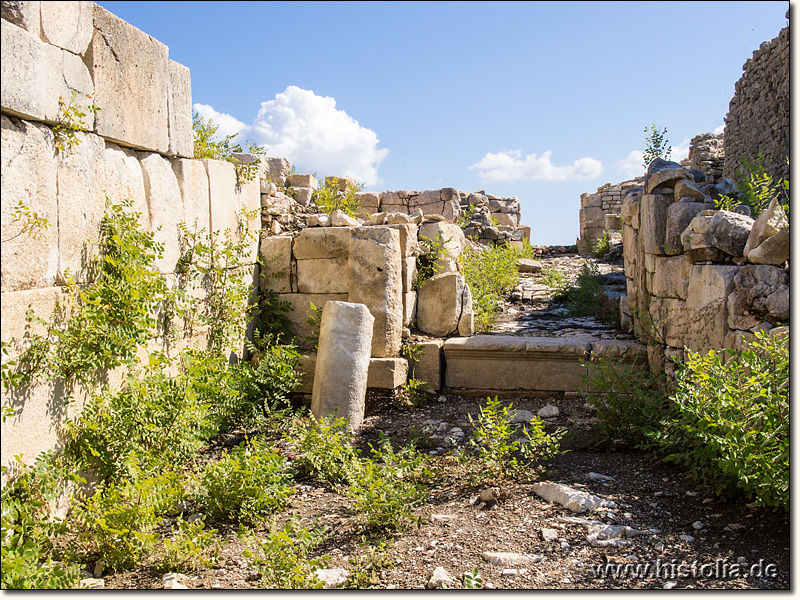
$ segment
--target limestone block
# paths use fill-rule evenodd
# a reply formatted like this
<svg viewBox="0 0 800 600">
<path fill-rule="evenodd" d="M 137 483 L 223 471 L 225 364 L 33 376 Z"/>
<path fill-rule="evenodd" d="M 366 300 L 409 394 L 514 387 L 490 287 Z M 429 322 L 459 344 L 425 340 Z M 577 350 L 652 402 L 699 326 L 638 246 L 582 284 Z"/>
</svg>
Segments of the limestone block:
<svg viewBox="0 0 800 600">
<path fill-rule="evenodd" d="M 621 219 L 619 215 L 613 214 L 606 214 L 604 221 L 604 228 L 607 230 L 619 230 L 621 227 Z"/>
<path fill-rule="evenodd" d="M 236 215 L 238 208 L 238 200 L 236 196 L 236 177 L 234 165 L 230 162 L 210 159 L 202 159 L 208 176 L 210 227 L 212 233 L 223 233 L 227 230 L 234 232 L 238 229 L 238 223 Z"/>
<path fill-rule="evenodd" d="M 402 267 L 400 251 L 399 231 L 381 226 L 353 228 L 350 242 L 348 283 L 349 289 L 349 301 L 366 305 L 374 318 L 374 332 L 372 338 L 372 355 L 376 357 L 396 357 L 400 352 L 403 317 L 402 284 Z"/>
<path fill-rule="evenodd" d="M 290 171 L 291 167 L 290 163 L 286 158 L 274 157 L 262 157 L 261 159 L 264 179 L 275 183 L 281 188 L 284 184 L 285 180 Z"/>
<path fill-rule="evenodd" d="M 727 317 L 727 299 L 734 288 L 734 278 L 740 267 L 717 265 L 696 265 L 692 266 L 692 272 L 686 304 L 686 308 L 691 320 L 692 325 L 687 328 L 685 345 L 695 352 L 705 353 L 712 349 L 719 350 L 723 348 L 725 336 L 728 332 Z M 672 346 L 679 346 L 679 344 L 668 343 Z"/>
<path fill-rule="evenodd" d="M 744 248 L 753 225 L 754 221 L 751 217 L 738 213 L 719 209 L 713 216 L 709 226 L 713 245 L 727 254 L 736 257 L 744 257 Z"/>
<path fill-rule="evenodd" d="M 406 381 L 408 377 L 408 361 L 403 358 L 371 358 L 369 364 L 367 387 L 393 390 L 403 385 Z"/>
<path fill-rule="evenodd" d="M 669 205 L 667 212 L 666 231 L 666 238 L 665 243 L 666 249 L 666 253 L 670 255 L 682 253 L 684 248 L 681 238 L 682 234 L 697 215 L 704 210 L 713 208 L 713 204 L 709 204 L 694 202 L 676 202 Z"/>
<path fill-rule="evenodd" d="M 79 56 L 41 41 L 37 36 L 3 19 L 0 24 L 2 38 L 0 68 L 3 83 L 0 87 L 0 104 L 4 112 L 21 117 L 55 123 L 60 119 L 59 97 L 69 103 L 73 90 L 77 92 L 74 105 L 85 108 L 92 102 L 86 98 L 95 91 L 89 70 Z M 89 112 L 82 122 L 90 131 L 95 125 L 94 113 Z"/>
<path fill-rule="evenodd" d="M 418 240 L 418 226 L 412 223 L 407 224 L 390 224 L 389 227 L 398 231 L 400 235 L 400 240 L 401 256 L 405 258 L 410 257 L 416 257 L 420 251 Z"/>
<path fill-rule="evenodd" d="M 242 239 L 246 231 L 248 243 L 246 250 L 246 261 L 255 263 L 257 256 L 261 226 L 260 195 L 260 183 L 256 179 L 241 185 L 235 186 L 234 191 L 235 218 L 237 227 L 241 228 L 242 232 L 238 239 Z"/>
<path fill-rule="evenodd" d="M 461 314 L 458 321 L 458 335 L 462 337 L 468 337 L 474 335 L 475 331 L 474 321 L 473 302 L 470 286 L 465 281 L 462 293 L 462 307 Z"/>
<path fill-rule="evenodd" d="M 631 270 L 636 268 L 637 261 L 638 231 L 626 223 L 623 223 L 623 257 L 626 272 L 631 272 Z"/>
<path fill-rule="evenodd" d="M 305 259 L 296 261 L 297 283 L 297 291 L 304 294 L 348 294 L 348 258 L 336 258 L 334 259 Z"/>
<path fill-rule="evenodd" d="M 655 263 L 653 273 L 651 293 L 656 296 L 678 298 L 686 301 L 688 295 L 689 281 L 692 270 L 692 264 L 686 255 L 672 257 L 654 257 Z"/>
<path fill-rule="evenodd" d="M 308 338 L 319 335 L 319 328 L 308 324 L 308 318 L 314 312 L 311 305 L 319 309 L 329 300 L 347 302 L 348 294 L 312 294 L 286 293 L 278 295 L 278 300 L 287 302 L 289 306 L 286 316 L 291 321 L 291 330 L 296 339 L 297 346 L 302 349 L 309 349 L 314 345 Z"/>
<path fill-rule="evenodd" d="M 154 240 L 162 244 L 164 248 L 162 258 L 156 261 L 157 268 L 163 273 L 174 273 L 181 252 L 179 223 L 187 221 L 178 180 L 168 159 L 156 153 L 142 153 L 140 161 L 142 168 L 145 190 Z"/>
<path fill-rule="evenodd" d="M 666 224 L 669 207 L 674 199 L 670 196 L 655 194 L 645 194 L 642 198 L 640 212 L 640 240 L 646 253 L 662 255 L 666 255 Z"/>
<path fill-rule="evenodd" d="M 308 216 L 308 227 L 331 227 L 331 222 L 330 217 L 326 214 L 313 214 Z"/>
<path fill-rule="evenodd" d="M 442 348 L 444 340 L 439 340 L 432 340 L 418 344 L 420 348 L 416 361 L 410 367 L 410 377 L 419 380 L 425 380 L 434 391 L 442 389 L 442 377 L 443 373 L 442 362 Z"/>
<path fill-rule="evenodd" d="M 52 286 L 55 282 L 58 270 L 59 252 L 58 208 L 57 199 L 57 166 L 51 130 L 43 125 L 15 119 L 2 115 L 0 119 L 1 132 L 0 171 L 0 227 L 2 243 L 0 247 L 0 272 L 3 292 Z M 22 234 L 21 223 L 15 219 L 13 214 L 19 202 L 48 221 L 48 228 L 38 232 L 35 240 L 30 234 Z"/>
<path fill-rule="evenodd" d="M 416 318 L 417 296 L 417 291 L 409 291 L 403 293 L 403 327 L 410 327 Z"/>
<path fill-rule="evenodd" d="M 581 196 L 581 208 L 602 208 L 602 196 L 598 194 L 589 194 Z"/>
<path fill-rule="evenodd" d="M 345 177 L 325 176 L 325 183 L 326 187 L 334 187 L 340 192 L 346 192 L 348 188 L 357 185 L 355 179 L 349 177 Z"/>
<path fill-rule="evenodd" d="M 0 296 L 1 300 L 0 305 L 1 309 L 2 325 L 0 329 L 0 339 L 8 345 L 11 356 L 17 356 L 25 346 L 23 339 L 27 333 L 34 335 L 43 335 L 47 332 L 42 325 L 34 321 L 28 325 L 26 321 L 26 314 L 29 309 L 38 317 L 48 322 L 53 315 L 58 303 L 66 301 L 68 288 L 60 286 L 14 291 L 8 291 L 4 288 Z"/>
<path fill-rule="evenodd" d="M 261 272 L 260 285 L 262 290 L 269 290 L 286 293 L 292 291 L 291 285 L 292 263 L 292 236 L 266 236 L 262 238 L 260 246 L 260 256 L 263 264 Z"/>
<path fill-rule="evenodd" d="M 81 1 L 49 1 L 40 3 L 41 7 L 41 32 L 42 40 L 77 55 L 83 55 L 87 49 L 93 34 L 93 2 Z"/>
<path fill-rule="evenodd" d="M 194 157 L 193 139 L 192 112 L 191 77 L 189 68 L 169 59 L 168 64 L 169 83 L 168 104 L 168 125 L 169 141 L 168 156 Z"/>
<path fill-rule="evenodd" d="M 773 199 L 766 210 L 762 211 L 754 222 L 749 236 L 744 249 L 744 256 L 747 257 L 750 251 L 757 247 L 768 238 L 776 234 L 789 225 L 784 209 L 776 199 Z"/>
<path fill-rule="evenodd" d="M 169 138 L 169 110 L 170 74 L 168 50 L 165 45 L 97 5 L 94 5 L 94 34 L 87 56 L 95 87 L 94 103 L 100 108 L 95 120 L 95 126 L 97 133 L 110 140 L 139 149 L 168 153 L 170 149 Z"/>
<path fill-rule="evenodd" d="M 380 203 L 380 195 L 372 192 L 359 192 L 354 195 L 358 201 L 359 206 L 356 212 L 358 217 L 364 219 L 369 218 L 370 215 L 379 211 Z"/>
<path fill-rule="evenodd" d="M 5 1 L 0 4 L 0 12 L 2 19 L 20 27 L 31 33 L 38 38 L 41 33 L 41 9 L 39 1 L 11 0 L 13 1 Z"/>
<path fill-rule="evenodd" d="M 295 259 L 340 258 L 349 258 L 350 248 L 351 230 L 344 228 L 306 228 L 294 239 L 293 254 Z"/>
<path fill-rule="evenodd" d="M 765 265 L 746 265 L 741 267 L 735 278 L 735 290 L 742 307 L 748 312 L 756 316 L 761 320 L 768 320 L 773 322 L 789 320 L 789 277 L 785 271 L 775 266 Z"/>
<path fill-rule="evenodd" d="M 146 231 L 150 231 L 150 220 L 144 186 L 144 180 L 138 154 L 135 150 L 128 148 L 123 148 L 111 142 L 106 142 L 102 160 L 95 165 L 96 174 L 94 178 L 96 201 L 103 202 L 106 198 L 113 204 L 119 204 L 124 200 L 129 200 L 133 211 L 140 214 L 139 221 L 141 228 Z M 208 219 L 206 215 L 205 226 L 208 229 Z M 206 195 L 206 213 L 208 212 L 207 205 L 207 192 Z"/>
<path fill-rule="evenodd" d="M 580 208 L 580 221 L 590 227 L 602 227 L 604 224 L 604 213 L 602 207 L 593 207 L 589 208 Z"/>
<path fill-rule="evenodd" d="M 412 256 L 413 257 L 406 257 L 401 259 L 402 265 L 402 290 L 404 294 L 412 290 L 417 271 L 416 266 L 416 258 Z"/>
<path fill-rule="evenodd" d="M 517 260 L 517 270 L 521 273 L 540 273 L 543 267 L 541 261 L 537 260 L 527 259 L 522 258 Z"/>
<path fill-rule="evenodd" d="M 630 312 L 627 295 L 624 295 L 619 298 L 620 322 L 620 328 L 624 331 L 630 331 L 633 325 L 632 316 Z"/>
<path fill-rule="evenodd" d="M 313 188 L 307 187 L 299 187 L 297 188 L 293 188 L 294 192 L 294 199 L 299 205 L 304 206 L 308 206 L 311 202 L 314 191 Z"/>
<path fill-rule="evenodd" d="M 728 327 L 732 330 L 744 330 L 752 328 L 759 324 L 761 320 L 749 311 L 750 306 L 746 302 L 744 297 L 735 290 L 728 297 L 727 311 L 728 317 Z"/>
<path fill-rule="evenodd" d="M 458 259 L 463 251 L 465 241 L 465 237 L 463 231 L 458 225 L 442 222 L 426 222 L 420 226 L 418 235 L 421 245 L 421 250 L 426 247 L 422 243 L 435 241 L 439 236 L 443 242 L 443 251 L 437 261 L 438 272 L 453 272 L 457 270 L 456 266 Z"/>
<path fill-rule="evenodd" d="M 650 320 L 655 328 L 660 341 L 672 346 L 682 347 L 686 342 L 689 331 L 692 327 L 702 326 L 704 322 L 698 320 L 694 312 L 687 310 L 685 301 L 675 298 L 665 298 L 651 297 L 648 309 Z"/>
<path fill-rule="evenodd" d="M 318 421 L 334 411 L 338 416 L 348 418 L 351 431 L 355 431 L 362 425 L 372 342 L 374 319 L 367 307 L 362 304 L 343 302 L 326 302 L 323 310 L 311 405 L 311 412 Z"/>
<path fill-rule="evenodd" d="M 768 265 L 781 265 L 789 259 L 790 253 L 790 230 L 788 226 L 783 229 L 773 236 L 767 238 L 760 244 L 748 252 L 747 257 L 752 263 Z"/>
<path fill-rule="evenodd" d="M 391 225 L 402 224 L 410 224 L 414 223 L 413 217 L 407 214 L 401 213 L 387 213 L 387 223 Z"/>
<path fill-rule="evenodd" d="M 497 222 L 499 226 L 505 226 L 513 228 L 516 228 L 518 221 L 518 215 L 509 214 L 503 213 L 493 213 L 492 216 Z"/>
<path fill-rule="evenodd" d="M 190 231 L 198 233 L 204 229 L 206 233 L 210 233 L 209 184 L 208 174 L 203 162 L 199 160 L 185 159 L 175 159 L 171 161 L 171 166 L 176 178 L 180 190 L 185 213 L 185 222 Z"/>
<path fill-rule="evenodd" d="M 644 191 L 645 195 L 652 195 L 655 188 L 673 188 L 678 181 L 688 178 L 689 176 L 685 169 L 678 163 L 657 158 L 652 161 L 648 167 L 645 180 Z"/>
<path fill-rule="evenodd" d="M 462 275 L 458 273 L 442 273 L 427 280 L 418 290 L 417 313 L 417 326 L 419 330 L 427 334 L 439 337 L 445 337 L 453 334 L 458 330 L 463 308 L 465 282 Z"/>
<path fill-rule="evenodd" d="M 639 229 L 640 223 L 639 218 L 640 214 L 641 194 L 633 193 L 626 195 L 622 205 L 621 213 L 621 217 L 624 223 L 637 230 Z"/>
<path fill-rule="evenodd" d="M 56 282 L 64 283 L 68 269 L 76 282 L 85 282 L 89 280 L 93 260 L 98 256 L 98 245 L 100 237 L 100 224 L 106 212 L 106 200 L 99 192 L 100 185 L 99 174 L 106 170 L 97 168 L 104 158 L 105 144 L 101 137 L 91 134 L 79 132 L 75 135 L 82 141 L 65 152 L 59 153 L 57 159 L 57 186 L 59 241 L 59 269 Z"/>
<path fill-rule="evenodd" d="M 287 187 L 304 187 L 311 188 L 315 190 L 318 189 L 318 182 L 312 175 L 306 174 L 287 174 L 285 179 Z"/>
<path fill-rule="evenodd" d="M 530 239 L 531 227 L 528 225 L 521 225 L 520 228 L 523 232 L 523 239 L 525 244 L 530 244 Z"/>
<path fill-rule="evenodd" d="M 674 195 L 677 200 L 685 198 L 692 198 L 693 200 L 702 202 L 706 197 L 706 195 L 699 185 L 688 179 L 682 179 L 677 181 L 674 187 Z"/>
</svg>

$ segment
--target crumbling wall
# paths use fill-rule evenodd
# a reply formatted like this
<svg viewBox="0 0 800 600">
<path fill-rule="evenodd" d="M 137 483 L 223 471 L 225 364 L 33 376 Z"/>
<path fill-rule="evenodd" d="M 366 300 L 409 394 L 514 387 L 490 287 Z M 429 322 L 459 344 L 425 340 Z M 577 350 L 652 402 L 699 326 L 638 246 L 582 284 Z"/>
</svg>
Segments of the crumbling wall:
<svg viewBox="0 0 800 600">
<path fill-rule="evenodd" d="M 742 168 L 742 158 L 752 162 L 761 151 L 765 154 L 767 171 L 776 178 L 789 178 L 789 165 L 785 162 L 789 156 L 790 112 L 790 93 L 789 70 L 790 63 L 789 30 L 787 25 L 775 39 L 763 43 L 743 65 L 744 74 L 735 85 L 735 93 L 730 102 L 725 121 L 724 148 L 726 159 L 724 177 L 734 178 L 736 171 Z"/>
<path fill-rule="evenodd" d="M 693 172 L 676 163 L 658 159 L 651 163 L 642 187 L 630 188 L 624 198 L 622 207 L 624 264 L 627 281 L 627 296 L 621 299 L 622 324 L 624 329 L 633 328 L 638 338 L 647 341 L 651 368 L 670 371 L 672 364 L 669 359 L 683 360 L 684 347 L 700 353 L 727 348 L 740 348 L 742 339 L 750 337 L 758 330 L 785 330 L 775 326 L 789 323 L 788 221 L 779 204 L 774 202 L 754 220 L 745 214 L 715 209 L 714 199 L 731 192 L 729 179 L 714 184 L 695 181 Z"/>
<path fill-rule="evenodd" d="M 643 178 L 637 178 L 614 185 L 607 183 L 597 189 L 595 193 L 585 193 L 580 196 L 581 207 L 579 213 L 580 235 L 577 243 L 579 254 L 585 255 L 590 253 L 597 240 L 602 237 L 605 231 L 616 231 L 620 229 L 620 216 L 622 205 L 622 198 L 628 189 L 642 185 Z"/>
<path fill-rule="evenodd" d="M 725 167 L 724 134 L 702 133 L 691 139 L 688 158 L 688 167 L 702 172 L 707 183 L 715 183 L 724 176 Z"/>
<path fill-rule="evenodd" d="M 91 281 L 89 266 L 97 251 L 100 224 L 108 202 L 131 201 L 133 209 L 141 214 L 140 224 L 164 246 L 164 256 L 155 266 L 172 281 L 181 250 L 179 224 L 184 221 L 190 229 L 212 231 L 237 230 L 244 212 L 260 209 L 259 180 L 238 187 L 233 164 L 224 161 L 192 159 L 193 145 L 190 74 L 187 68 L 168 59 L 168 47 L 91 2 L 2 2 L 2 82 L 1 97 L 2 152 L 0 209 L 2 213 L 2 265 L 0 275 L 2 318 L 2 339 L 10 353 L 3 360 L 12 360 L 24 349 L 28 308 L 48 321 L 57 303 L 68 293 L 67 271 L 80 286 Z M 69 404 L 58 381 L 2 393 L 2 403 L 15 409 L 15 415 L 2 423 L 2 463 L 6 466 L 15 454 L 28 461 L 57 445 L 57 433 L 65 417 L 77 414 L 86 399 L 86 390 L 78 389 Z M 53 127 L 65 117 L 61 103 L 73 102 L 87 113 L 84 122 L 88 131 L 74 134 L 79 143 L 59 150 Z M 50 226 L 35 238 L 21 233 L 12 215 L 19 203 L 46 219 Z M 181 339 L 173 349 L 206 344 L 204 332 Z M 97 374 L 113 385 L 123 381 L 124 370 Z M 258 240 L 249 247 L 251 269 L 255 270 Z M 247 224 L 251 233 L 258 234 L 259 219 Z M 96 114 L 85 109 L 93 103 L 99 109 Z M 33 332 L 44 333 L 34 321 Z"/>
</svg>

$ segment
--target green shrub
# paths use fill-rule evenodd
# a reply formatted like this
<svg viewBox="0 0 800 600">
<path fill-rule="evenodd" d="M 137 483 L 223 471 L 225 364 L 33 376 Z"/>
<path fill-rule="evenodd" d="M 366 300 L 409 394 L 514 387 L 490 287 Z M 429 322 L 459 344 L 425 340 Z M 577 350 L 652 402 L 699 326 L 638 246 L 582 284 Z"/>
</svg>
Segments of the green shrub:
<svg viewBox="0 0 800 600">
<path fill-rule="evenodd" d="M 295 462 L 302 475 L 313 477 L 321 483 L 331 485 L 350 484 L 357 475 L 359 467 L 358 451 L 351 444 L 351 436 L 347 419 L 331 413 L 318 422 L 312 418 L 301 421 L 293 425 L 289 438 L 300 454 Z"/>
<path fill-rule="evenodd" d="M 646 134 L 645 141 L 645 149 L 643 155 L 643 164 L 645 171 L 652 161 L 657 158 L 662 158 L 666 160 L 670 160 L 671 150 L 671 146 L 668 145 L 668 140 L 666 137 L 667 129 L 665 126 L 662 131 L 653 123 L 650 128 L 645 127 L 644 132 Z"/>
<path fill-rule="evenodd" d="M 476 423 L 470 414 L 468 418 L 474 429 L 470 445 L 477 452 L 478 463 L 475 474 L 479 480 L 498 478 L 504 479 L 516 477 L 527 467 L 529 462 L 545 460 L 559 452 L 559 441 L 563 434 L 560 430 L 551 435 L 545 434 L 543 421 L 535 416 L 528 427 L 522 427 L 522 437 L 515 437 L 516 429 L 512 423 L 515 413 L 512 403 L 504 407 L 498 397 L 487 397 L 486 407 L 482 407 Z M 518 460 L 517 455 L 521 457 L 522 461 Z"/>
<path fill-rule="evenodd" d="M 585 262 L 574 283 L 568 281 L 566 276 L 555 270 L 548 271 L 544 278 L 545 283 L 553 290 L 552 301 L 565 304 L 571 315 L 576 317 L 587 316 L 596 316 L 602 321 L 610 324 L 619 323 L 619 304 L 608 297 L 601 282 L 601 277 L 598 266 L 591 262 Z"/>
<path fill-rule="evenodd" d="M 16 475 L 10 477 L 2 486 L 2 515 L 0 521 L 0 534 L 2 538 L 2 560 L 0 582 L 2 589 L 61 589 L 74 587 L 79 581 L 82 564 L 65 560 L 54 546 L 53 540 L 66 532 L 66 526 L 61 520 L 50 518 L 50 503 L 64 491 L 63 482 L 68 476 L 50 454 L 41 454 L 31 467 L 18 466 Z M 4 478 L 8 472 L 4 465 L 2 471 Z"/>
<path fill-rule="evenodd" d="M 229 135 L 218 141 L 214 139 L 220 126 L 213 123 L 213 119 L 207 119 L 194 112 L 193 117 L 194 158 L 204 158 L 222 160 L 232 163 L 235 168 L 237 183 L 240 186 L 253 180 L 258 172 L 259 162 L 243 163 L 235 154 L 243 153 L 242 145 L 233 143 L 238 134 Z M 266 155 L 266 150 L 262 147 L 248 142 L 248 153 L 257 156 Z"/>
<path fill-rule="evenodd" d="M 463 253 L 460 258 L 462 273 L 472 293 L 475 328 L 477 332 L 489 331 L 502 310 L 502 303 L 505 295 L 511 292 L 519 283 L 519 276 L 517 264 L 519 252 L 510 246 L 496 246 L 487 248 L 470 246 Z"/>
<path fill-rule="evenodd" d="M 322 212 L 329 214 L 336 210 L 340 210 L 350 216 L 355 217 L 360 204 L 356 195 L 364 189 L 364 184 L 348 183 L 345 191 L 340 191 L 340 182 L 338 178 L 326 178 L 325 183 L 319 186 L 313 195 L 313 200 Z"/>
<path fill-rule="evenodd" d="M 580 361 L 586 370 L 582 378 L 588 402 L 596 409 L 599 422 L 596 439 L 592 442 L 597 446 L 608 450 L 627 449 L 652 450 L 655 444 L 652 438 L 661 428 L 668 402 L 665 377 L 653 375 L 645 359 L 631 363 L 624 362 L 621 355 L 613 353 L 605 356 L 595 356 L 589 361 Z"/>
<path fill-rule="evenodd" d="M 609 252 L 611 251 L 610 238 L 609 230 L 605 230 L 600 238 L 598 238 L 592 248 L 591 254 L 594 258 L 601 259 Z"/>
<path fill-rule="evenodd" d="M 364 541 L 360 546 L 358 554 L 350 557 L 349 561 L 351 565 L 347 580 L 342 584 L 342 588 L 353 589 L 372 589 L 380 584 L 380 579 L 385 571 L 396 567 L 387 553 L 386 542 L 383 538 L 372 546 Z"/>
<path fill-rule="evenodd" d="M 429 387 L 428 381 L 411 378 L 406 381 L 401 388 L 395 400 L 394 404 L 399 407 L 414 407 L 419 406 L 425 402 L 428 398 L 427 390 Z"/>
<path fill-rule="evenodd" d="M 742 204 L 750 207 L 752 217 L 755 218 L 766 209 L 774 198 L 782 205 L 788 217 L 789 211 L 789 181 L 782 179 L 776 180 L 769 174 L 765 165 L 766 159 L 763 153 L 759 153 L 757 157 L 751 161 L 741 158 L 742 168 L 736 170 L 736 179 L 740 194 L 738 200 L 727 196 L 722 196 L 716 200 L 717 208 L 725 210 L 733 210 L 737 205 Z"/>
<path fill-rule="evenodd" d="M 673 411 L 658 439 L 665 451 L 669 453 L 667 459 L 684 467 L 692 477 L 711 486 L 715 493 L 729 496 L 744 493 L 764 506 L 789 508 L 789 349 L 788 336 L 773 336 L 758 332 L 754 340 L 742 351 L 710 352 L 704 356 L 689 351 L 685 369 L 680 373 L 673 399 Z"/>
<path fill-rule="evenodd" d="M 427 281 L 439 273 L 442 268 L 441 260 L 445 258 L 447 253 L 446 244 L 449 240 L 445 240 L 440 230 L 434 239 L 431 240 L 424 236 L 419 238 L 420 252 L 416 259 L 416 269 L 412 286 L 412 290 L 417 290 Z"/>
<path fill-rule="evenodd" d="M 162 554 L 154 560 L 154 566 L 159 570 L 165 572 L 176 572 L 195 571 L 213 566 L 220 552 L 220 546 L 215 536 L 217 529 L 206 530 L 203 520 L 199 520 L 189 523 L 178 517 L 172 529 L 171 536 L 162 540 Z"/>
<path fill-rule="evenodd" d="M 255 524 L 263 522 L 268 515 L 282 509 L 292 492 L 290 485 L 291 477 L 286 460 L 275 451 L 258 440 L 254 439 L 233 449 L 230 453 L 226 452 L 220 460 L 208 463 L 201 476 L 202 491 L 198 495 L 198 500 L 212 518 Z"/>
<path fill-rule="evenodd" d="M 327 556 L 311 559 L 308 554 L 324 541 L 324 533 L 308 530 L 291 521 L 280 531 L 273 522 L 269 533 L 261 540 L 251 532 L 241 531 L 240 538 L 247 548 L 244 552 L 245 556 L 252 559 L 261 574 L 260 587 L 271 589 L 322 589 L 323 583 L 316 575 L 316 569 L 325 568 L 329 560 Z"/>
</svg>

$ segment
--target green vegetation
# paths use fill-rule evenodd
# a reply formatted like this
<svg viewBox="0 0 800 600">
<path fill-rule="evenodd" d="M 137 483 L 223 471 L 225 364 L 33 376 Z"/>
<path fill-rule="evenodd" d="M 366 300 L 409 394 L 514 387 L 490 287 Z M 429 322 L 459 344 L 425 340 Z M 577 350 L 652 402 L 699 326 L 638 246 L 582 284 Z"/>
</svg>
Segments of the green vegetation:
<svg viewBox="0 0 800 600">
<path fill-rule="evenodd" d="M 317 205 L 322 212 L 329 214 L 335 210 L 339 210 L 354 218 L 360 205 L 357 195 L 365 188 L 363 184 L 348 182 L 345 191 L 340 191 L 340 178 L 326 178 L 325 183 L 321 185 L 314 193 L 312 199 Z"/>
<path fill-rule="evenodd" d="M 324 540 L 324 536 L 317 532 L 308 530 L 291 522 L 280 530 L 273 524 L 267 536 L 262 539 L 251 532 L 244 531 L 239 535 L 249 548 L 244 555 L 251 558 L 261 574 L 261 584 L 268 589 L 321 589 L 323 584 L 316 575 L 316 570 L 326 566 L 329 557 L 310 558 L 308 554 Z"/>
<path fill-rule="evenodd" d="M 608 230 L 605 230 L 600 238 L 597 239 L 592 248 L 591 254 L 594 258 L 601 259 L 609 252 L 611 251 L 610 238 L 610 234 Z"/>
<path fill-rule="evenodd" d="M 665 126 L 662 131 L 653 124 L 649 128 L 645 127 L 644 131 L 645 135 L 645 149 L 643 155 L 643 165 L 646 170 L 651 162 L 657 158 L 670 159 L 671 151 L 671 146 L 668 145 L 668 140 L 666 137 L 667 129 Z"/>
<path fill-rule="evenodd" d="M 468 246 L 460 257 L 461 270 L 472 294 L 475 328 L 476 332 L 489 331 L 502 310 L 502 303 L 504 296 L 511 292 L 519 283 L 517 261 L 520 257 L 519 251 L 509 246 L 498 246 L 490 247 Z"/>
<path fill-rule="evenodd" d="M 598 266 L 594 263 L 586 261 L 583 266 L 578 276 L 574 282 L 569 281 L 565 274 L 553 269 L 546 271 L 540 280 L 552 289 L 552 300 L 565 306 L 572 316 L 597 316 L 603 323 L 619 323 L 619 308 L 617 303 L 610 299 L 604 291 Z"/>
<path fill-rule="evenodd" d="M 37 212 L 33 211 L 19 199 L 16 206 L 11 211 L 10 215 L 11 219 L 8 223 L 8 227 L 20 229 L 19 231 L 7 238 L 2 240 L 2 244 L 8 242 L 21 236 L 29 236 L 34 239 L 38 239 L 49 226 L 49 222 L 47 218 L 39 216 Z"/>
<path fill-rule="evenodd" d="M 737 200 L 725 195 L 716 200 L 717 209 L 732 210 L 738 205 L 743 204 L 750 208 L 752 217 L 756 218 L 761 212 L 767 208 L 773 199 L 777 199 L 789 217 L 789 181 L 782 179 L 776 181 L 767 171 L 765 166 L 766 158 L 763 153 L 759 153 L 757 157 L 751 162 L 743 158 L 739 161 L 744 165 L 742 169 L 736 171 L 736 180 L 741 193 Z"/>
<path fill-rule="evenodd" d="M 447 255 L 446 243 L 450 240 L 445 240 L 440 230 L 434 239 L 430 239 L 425 236 L 421 236 L 419 240 L 421 251 L 416 260 L 416 270 L 412 286 L 412 290 L 418 290 L 427 281 L 439 273 L 443 269 L 441 261 L 445 259 Z"/>
<path fill-rule="evenodd" d="M 234 155 L 244 153 L 242 145 L 232 142 L 239 134 L 228 135 L 218 142 L 215 137 L 220 126 L 213 123 L 213 119 L 206 119 L 195 112 L 193 116 L 194 158 L 201 158 L 223 160 L 233 164 L 236 172 L 237 185 L 240 186 L 253 180 L 258 172 L 258 162 L 245 163 Z M 257 157 L 266 155 L 266 151 L 263 147 L 247 142 L 247 153 Z"/>
<path fill-rule="evenodd" d="M 75 133 L 79 131 L 89 131 L 87 124 L 84 122 L 84 118 L 90 113 L 96 114 L 101 109 L 92 103 L 82 108 L 75 104 L 77 97 L 77 91 L 73 90 L 69 100 L 65 101 L 63 97 L 59 97 L 58 103 L 59 109 L 59 115 L 58 122 L 52 126 L 56 148 L 62 152 L 70 148 L 79 144 L 81 140 Z M 93 95 L 86 95 L 86 100 L 91 100 Z"/>
</svg>

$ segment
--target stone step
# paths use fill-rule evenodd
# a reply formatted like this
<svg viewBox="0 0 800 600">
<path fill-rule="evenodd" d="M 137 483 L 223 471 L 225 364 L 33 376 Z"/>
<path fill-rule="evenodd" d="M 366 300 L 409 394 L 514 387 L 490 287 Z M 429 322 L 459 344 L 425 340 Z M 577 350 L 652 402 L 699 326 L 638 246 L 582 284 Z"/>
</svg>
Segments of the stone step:
<svg viewBox="0 0 800 600">
<path fill-rule="evenodd" d="M 647 369 L 647 347 L 631 340 L 599 340 L 588 337 L 577 338 L 531 337 L 492 335 L 478 335 L 468 338 L 452 338 L 445 341 L 443 348 L 445 367 L 445 387 L 455 389 L 479 389 L 545 391 L 575 391 L 583 388 L 582 376 L 587 372 L 581 361 L 597 355 L 619 354 L 624 362 L 631 363 L 637 359 Z"/>
</svg>

